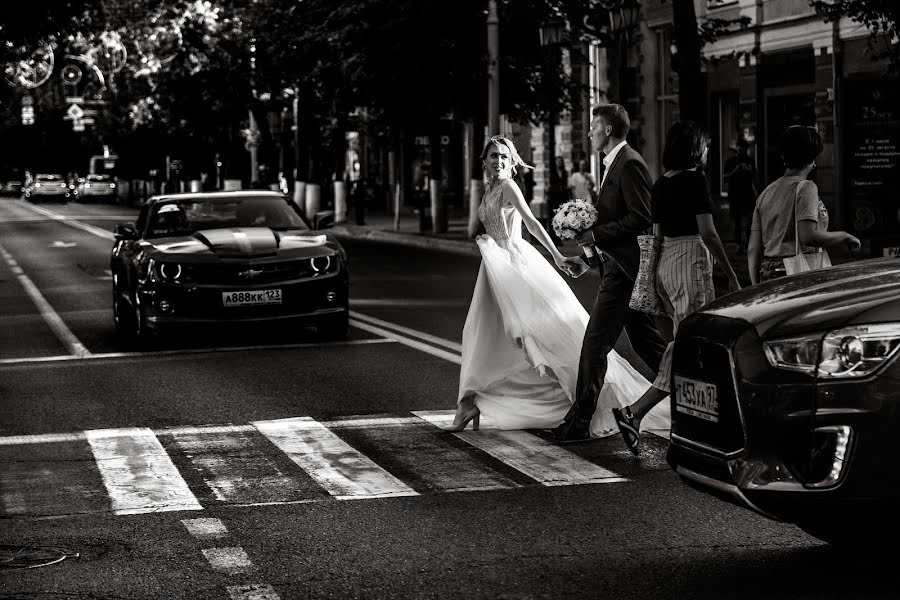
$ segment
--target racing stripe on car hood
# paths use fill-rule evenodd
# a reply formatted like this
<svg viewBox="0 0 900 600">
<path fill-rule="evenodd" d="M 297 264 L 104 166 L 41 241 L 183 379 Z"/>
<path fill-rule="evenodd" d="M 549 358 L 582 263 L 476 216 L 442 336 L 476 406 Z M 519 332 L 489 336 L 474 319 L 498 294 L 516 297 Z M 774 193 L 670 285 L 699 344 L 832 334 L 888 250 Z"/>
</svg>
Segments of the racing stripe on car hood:
<svg viewBox="0 0 900 600">
<path fill-rule="evenodd" d="M 219 256 L 257 256 L 274 254 L 278 251 L 279 243 L 278 237 L 271 229 L 263 227 L 250 227 L 246 228 L 220 229 L 203 230 L 196 233 L 195 237 L 203 242 Z"/>
</svg>

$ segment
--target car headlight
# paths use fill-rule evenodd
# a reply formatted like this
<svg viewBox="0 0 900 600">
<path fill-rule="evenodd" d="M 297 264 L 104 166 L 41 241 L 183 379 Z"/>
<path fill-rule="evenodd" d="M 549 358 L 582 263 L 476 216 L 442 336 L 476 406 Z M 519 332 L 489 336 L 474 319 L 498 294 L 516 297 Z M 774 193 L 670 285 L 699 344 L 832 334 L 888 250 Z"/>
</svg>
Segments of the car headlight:
<svg viewBox="0 0 900 600">
<path fill-rule="evenodd" d="M 806 373 L 812 375 L 818 370 L 819 377 L 846 378 L 863 377 L 872 373 L 894 356 L 900 346 L 900 323 L 882 323 L 848 327 L 825 333 L 764 342 L 765 355 L 772 367 Z M 819 350 L 821 343 L 821 358 Z"/>
<path fill-rule="evenodd" d="M 310 265 L 314 273 L 323 273 L 336 270 L 339 264 L 337 255 L 326 255 L 324 256 L 317 256 L 310 259 Z"/>
<path fill-rule="evenodd" d="M 162 262 L 158 262 L 156 265 L 156 271 L 160 280 L 170 282 L 179 281 L 183 274 L 184 270 L 180 264 L 176 263 Z"/>
</svg>

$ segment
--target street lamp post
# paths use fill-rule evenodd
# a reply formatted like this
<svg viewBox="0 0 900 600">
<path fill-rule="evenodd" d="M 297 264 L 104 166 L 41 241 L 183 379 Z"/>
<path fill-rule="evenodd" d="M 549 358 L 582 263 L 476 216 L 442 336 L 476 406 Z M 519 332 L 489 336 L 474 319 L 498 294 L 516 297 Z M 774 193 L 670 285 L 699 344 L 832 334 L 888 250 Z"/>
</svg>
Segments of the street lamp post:
<svg viewBox="0 0 900 600">
<path fill-rule="evenodd" d="M 495 135 L 499 133 L 499 70 L 498 66 L 499 44 L 498 34 L 499 22 L 496 0 L 489 0 L 489 13 L 487 19 L 488 49 L 488 77 L 489 83 L 488 106 L 488 135 Z"/>
<path fill-rule="evenodd" d="M 552 218 L 549 207 L 550 196 L 552 192 L 551 183 L 554 179 L 555 161 L 555 129 L 557 118 L 557 113 L 555 109 L 550 109 L 546 126 L 547 133 L 546 156 L 547 174 L 541 196 L 536 196 L 531 203 L 531 210 L 539 220 L 546 219 L 548 229 Z M 540 27 L 539 31 L 540 39 L 540 45 L 548 50 L 552 54 L 554 66 L 556 62 L 556 50 L 565 37 L 567 26 L 567 21 L 561 17 L 555 17 L 545 21 Z"/>
</svg>

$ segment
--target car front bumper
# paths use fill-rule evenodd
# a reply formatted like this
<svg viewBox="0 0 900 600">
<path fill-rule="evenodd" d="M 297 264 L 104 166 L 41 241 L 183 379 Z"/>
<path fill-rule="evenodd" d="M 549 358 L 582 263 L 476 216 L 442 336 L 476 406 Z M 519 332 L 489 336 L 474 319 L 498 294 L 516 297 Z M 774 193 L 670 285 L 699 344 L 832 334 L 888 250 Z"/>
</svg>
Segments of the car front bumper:
<svg viewBox="0 0 900 600">
<path fill-rule="evenodd" d="M 773 518 L 796 522 L 810 517 L 811 513 L 834 514 L 868 505 L 895 501 L 900 495 L 900 479 L 894 466 L 900 458 L 900 452 L 892 442 L 900 422 L 895 414 L 900 403 L 897 364 L 889 365 L 885 372 L 860 381 L 814 381 L 810 376 L 773 369 L 763 354 L 761 341 L 752 326 L 746 322 L 699 314 L 682 324 L 673 354 L 673 373 L 716 384 L 718 392 L 718 422 L 713 422 L 681 413 L 673 394 L 672 401 L 673 426 L 667 460 L 678 474 L 695 486 Z"/>
<path fill-rule="evenodd" d="M 276 324 L 288 322 L 300 324 L 317 322 L 332 315 L 337 315 L 349 309 L 349 285 L 346 271 L 342 269 L 339 273 L 309 279 L 285 282 L 273 282 L 259 286 L 167 284 L 156 283 L 151 287 L 141 287 L 138 295 L 147 328 L 156 331 L 181 328 L 217 325 L 253 325 Z M 223 293 L 238 291 L 256 291 L 277 289 L 281 291 L 281 303 L 253 306 L 224 306 Z"/>
</svg>

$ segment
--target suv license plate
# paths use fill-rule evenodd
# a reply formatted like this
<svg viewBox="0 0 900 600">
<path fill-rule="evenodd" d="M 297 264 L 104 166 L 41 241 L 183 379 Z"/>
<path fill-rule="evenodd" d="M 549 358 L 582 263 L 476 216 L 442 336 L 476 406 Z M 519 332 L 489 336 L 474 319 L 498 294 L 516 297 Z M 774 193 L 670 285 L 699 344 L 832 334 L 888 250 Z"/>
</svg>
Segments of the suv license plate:
<svg viewBox="0 0 900 600">
<path fill-rule="evenodd" d="M 282 304 L 282 293 L 281 289 L 267 289 L 265 290 L 243 291 L 238 291 L 222 292 L 223 305 L 226 307 L 245 306 L 259 305 L 278 304 Z"/>
<path fill-rule="evenodd" d="M 717 388 L 715 384 L 674 375 L 675 389 L 675 405 L 676 411 L 715 423 L 719 421 L 718 415 Z"/>
</svg>

